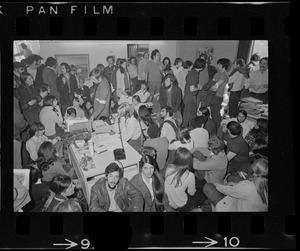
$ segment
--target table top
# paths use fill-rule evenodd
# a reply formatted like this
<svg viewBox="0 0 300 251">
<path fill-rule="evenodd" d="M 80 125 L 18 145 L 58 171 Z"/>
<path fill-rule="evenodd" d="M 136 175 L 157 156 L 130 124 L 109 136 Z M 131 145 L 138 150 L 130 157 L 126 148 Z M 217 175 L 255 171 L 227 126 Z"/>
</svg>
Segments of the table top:
<svg viewBox="0 0 300 251">
<path fill-rule="evenodd" d="M 95 152 L 93 156 L 91 156 L 96 167 L 87 171 L 85 171 L 80 167 L 79 163 L 80 159 L 83 155 L 79 153 L 79 149 L 73 144 L 71 144 L 69 149 L 74 156 L 76 161 L 76 164 L 85 178 L 89 178 L 103 174 L 104 174 L 105 170 L 105 169 L 110 163 L 115 162 L 113 151 L 114 150 L 110 149 L 104 152 L 100 153 L 99 154 Z M 126 156 L 126 159 L 120 161 L 122 164 L 124 168 L 131 166 L 139 162 L 141 158 L 141 155 L 131 146 L 126 142 L 124 142 L 124 148 Z"/>
</svg>

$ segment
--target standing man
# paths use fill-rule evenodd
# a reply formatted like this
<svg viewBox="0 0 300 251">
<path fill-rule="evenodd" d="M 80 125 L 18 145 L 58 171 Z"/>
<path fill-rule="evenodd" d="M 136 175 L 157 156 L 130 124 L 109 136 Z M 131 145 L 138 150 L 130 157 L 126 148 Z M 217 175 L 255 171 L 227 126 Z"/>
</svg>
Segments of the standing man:
<svg viewBox="0 0 300 251">
<path fill-rule="evenodd" d="M 193 68 L 192 70 L 188 72 L 186 79 L 186 83 L 184 91 L 184 98 L 183 100 L 184 104 L 183 121 L 182 126 L 187 128 L 190 124 L 191 118 L 192 120 L 195 116 L 196 118 L 197 110 L 197 97 L 198 91 L 202 89 L 202 88 L 203 87 L 198 85 L 199 79 L 199 72 L 203 70 L 205 67 L 206 63 L 204 59 L 197 59 L 194 63 Z"/>
<path fill-rule="evenodd" d="M 138 79 L 138 69 L 136 65 L 136 59 L 135 57 L 131 57 L 129 60 L 129 65 L 127 67 L 128 72 L 132 85 L 133 93 L 138 92 L 136 91 L 140 90 L 140 85 Z"/>
<path fill-rule="evenodd" d="M 147 62 L 148 64 L 149 58 L 149 53 L 147 52 L 145 52 L 141 60 L 139 61 L 138 66 L 138 80 L 141 82 L 145 82 L 146 84 L 146 76 L 145 69 Z"/>
<path fill-rule="evenodd" d="M 176 123 L 173 117 L 173 110 L 171 107 L 167 106 L 162 108 L 160 114 L 164 121 L 161 127 L 161 133 L 160 137 L 166 137 L 169 143 L 173 142 L 172 141 L 172 140 L 176 140 L 177 136 L 178 129 L 176 125 Z"/>
<path fill-rule="evenodd" d="M 107 80 L 104 76 L 104 70 L 95 68 L 92 72 L 91 74 L 91 78 L 92 80 L 96 85 L 92 94 L 93 104 L 93 112 L 89 119 L 91 121 L 98 118 L 103 117 L 109 118 L 110 114 L 110 107 L 111 89 L 110 85 Z"/>
<path fill-rule="evenodd" d="M 259 60 L 259 70 L 254 71 L 250 73 L 250 77 L 247 82 L 246 86 L 246 88 L 248 84 L 250 98 L 251 97 L 252 97 L 263 101 L 264 105 L 268 103 L 268 59 L 269 58 L 265 57 Z"/>
<path fill-rule="evenodd" d="M 161 85 L 162 77 L 162 72 L 164 67 L 161 61 L 160 62 L 161 56 L 159 50 L 156 49 L 151 52 L 151 58 L 152 60 L 147 63 L 145 68 L 145 72 L 147 76 L 146 79 L 148 81 L 149 91 L 151 95 L 152 96 L 157 93 L 158 93 Z"/>
<path fill-rule="evenodd" d="M 214 92 L 215 92 L 215 95 L 210 106 L 211 108 L 211 113 L 212 119 L 214 122 L 217 128 L 219 128 L 221 120 L 221 117 L 220 112 L 222 107 L 223 97 L 225 89 L 225 87 L 227 83 L 229 78 L 228 75 L 227 70 L 230 65 L 230 60 L 226 58 L 222 58 L 217 61 L 217 68 L 218 72 L 214 75 L 213 80 L 216 83 L 209 89 Z"/>
<path fill-rule="evenodd" d="M 129 182 L 127 178 L 123 177 L 123 172 L 119 166 L 115 163 L 111 163 L 106 167 L 105 172 L 105 177 L 101 178 L 92 186 L 91 191 L 90 207 L 89 210 L 91 212 L 108 212 L 106 211 L 115 212 L 143 212 L 143 203 L 144 203 L 142 194 Z"/>
<path fill-rule="evenodd" d="M 42 76 L 43 76 L 43 82 L 49 86 L 50 90 L 50 94 L 56 97 L 58 101 L 59 99 L 60 101 L 60 94 L 57 89 L 56 83 L 57 75 L 57 63 L 56 59 L 52 57 L 48 57 L 46 60 L 45 65 Z"/>
<path fill-rule="evenodd" d="M 110 85 L 112 85 L 113 89 L 116 90 L 116 73 L 118 69 L 119 68 L 115 65 L 113 64 L 115 63 L 114 58 L 113 56 L 108 56 L 106 59 L 106 60 L 108 64 L 109 65 L 104 68 L 104 76 L 107 80 Z M 116 93 L 117 92 L 113 91 L 112 92 L 115 98 Z"/>
<path fill-rule="evenodd" d="M 43 58 L 39 55 L 35 54 L 31 54 L 26 60 L 27 68 L 27 72 L 33 76 L 35 88 L 43 84 L 43 72 L 45 65 L 43 64 L 42 63 Z"/>
</svg>

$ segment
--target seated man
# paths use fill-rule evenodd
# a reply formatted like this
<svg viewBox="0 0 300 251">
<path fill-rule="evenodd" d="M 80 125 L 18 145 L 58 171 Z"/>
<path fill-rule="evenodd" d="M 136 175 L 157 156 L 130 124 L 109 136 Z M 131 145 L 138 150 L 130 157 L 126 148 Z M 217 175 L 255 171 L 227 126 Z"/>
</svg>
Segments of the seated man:
<svg viewBox="0 0 300 251">
<path fill-rule="evenodd" d="M 208 147 L 209 134 L 208 132 L 204 127 L 208 119 L 207 117 L 202 115 L 203 116 L 198 116 L 192 119 L 191 122 L 192 130 L 190 131 L 190 135 L 194 142 L 194 148 L 201 147 Z"/>
<path fill-rule="evenodd" d="M 105 172 L 105 177 L 101 178 L 92 186 L 91 193 L 90 208 L 90 212 L 104 212 L 108 211 L 119 212 L 143 212 L 143 203 L 144 203 L 142 195 L 128 180 L 128 179 L 123 177 L 123 172 L 119 166 L 115 163 L 111 163 L 106 167 Z"/>
</svg>

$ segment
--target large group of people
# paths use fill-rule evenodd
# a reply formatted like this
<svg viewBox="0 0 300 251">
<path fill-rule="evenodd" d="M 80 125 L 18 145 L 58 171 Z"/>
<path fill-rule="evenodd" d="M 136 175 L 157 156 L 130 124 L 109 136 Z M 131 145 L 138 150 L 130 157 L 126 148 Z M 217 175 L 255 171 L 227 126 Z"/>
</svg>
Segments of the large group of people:
<svg viewBox="0 0 300 251">
<path fill-rule="evenodd" d="M 118 58 L 116 64 L 113 56 L 106 57 L 107 67 L 100 63 L 90 72 L 91 88 L 85 85 L 86 80 L 77 74 L 76 66 L 64 62 L 59 65 L 54 57 L 48 57 L 44 64 L 40 55 L 30 53 L 20 62 L 14 62 L 14 169 L 26 168 L 30 170 L 30 193 L 31 201 L 19 211 L 69 212 L 101 212 L 105 211 L 124 212 L 189 212 L 216 211 L 267 211 L 268 204 L 268 119 L 258 119 L 254 127 L 247 121 L 247 112 L 240 107 L 242 97 L 250 96 L 262 100 L 265 105 L 268 101 L 268 58 L 258 58 L 259 69 L 253 69 L 252 62 L 246 65 L 243 59 L 236 59 L 233 63 L 227 58 L 218 58 L 216 67 L 211 64 L 212 58 L 203 53 L 194 62 L 176 58 L 173 64 L 167 55 L 161 62 L 161 52 L 155 48 L 150 55 L 146 52 L 138 62 L 134 56 L 128 59 Z M 116 132 L 121 130 L 121 137 L 140 153 L 139 173 L 129 180 L 123 175 L 123 169 L 115 161 L 105 168 L 105 176 L 97 181 L 91 189 L 91 198 L 85 198 L 77 182 L 77 177 L 66 153 L 66 143 L 65 138 L 66 120 L 72 118 L 85 118 L 92 122 L 96 120 L 113 121 Z M 229 93 L 228 113 L 226 118 L 222 112 L 225 92 Z M 119 102 L 132 96 L 132 102 Z M 146 148 L 151 150 L 145 154 Z"/>
</svg>

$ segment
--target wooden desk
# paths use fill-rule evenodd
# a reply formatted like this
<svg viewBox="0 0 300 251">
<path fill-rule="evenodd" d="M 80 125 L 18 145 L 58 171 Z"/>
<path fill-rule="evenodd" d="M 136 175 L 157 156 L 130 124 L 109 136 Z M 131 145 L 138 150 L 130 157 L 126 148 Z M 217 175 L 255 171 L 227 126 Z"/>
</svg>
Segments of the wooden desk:
<svg viewBox="0 0 300 251">
<path fill-rule="evenodd" d="M 96 168 L 85 171 L 82 168 L 79 163 L 81 156 L 79 153 L 79 149 L 73 144 L 71 144 L 68 149 L 70 162 L 73 164 L 76 174 L 77 174 L 79 183 L 82 187 L 88 203 L 90 202 L 90 191 L 93 184 L 100 178 L 105 176 L 105 168 L 111 163 L 115 161 L 112 149 L 99 154 L 95 153 L 92 157 Z M 130 180 L 133 176 L 139 172 L 138 162 L 140 161 L 141 155 L 136 151 L 126 142 L 124 142 L 124 147 L 126 155 L 126 160 L 120 160 L 124 168 L 124 176 Z"/>
</svg>

